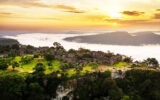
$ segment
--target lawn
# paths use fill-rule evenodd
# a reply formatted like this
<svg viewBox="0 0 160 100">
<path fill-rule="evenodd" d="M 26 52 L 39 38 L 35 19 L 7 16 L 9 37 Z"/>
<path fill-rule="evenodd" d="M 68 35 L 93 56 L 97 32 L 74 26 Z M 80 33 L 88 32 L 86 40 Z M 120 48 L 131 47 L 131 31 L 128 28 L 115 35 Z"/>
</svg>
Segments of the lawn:
<svg viewBox="0 0 160 100">
<path fill-rule="evenodd" d="M 90 66 L 85 66 L 84 68 L 83 66 L 83 71 L 88 71 L 92 70 L 92 67 Z"/>
<path fill-rule="evenodd" d="M 19 68 L 22 68 L 24 72 L 28 72 L 33 71 L 33 69 L 39 61 L 37 60 L 39 59 L 34 59 L 34 60 L 27 64 L 19 66 L 21 67 Z"/>
<path fill-rule="evenodd" d="M 120 62 L 118 63 L 113 65 L 112 67 L 125 67 L 129 68 L 131 66 L 125 62 Z"/>
<path fill-rule="evenodd" d="M 49 61 L 48 63 L 48 61 L 44 61 L 45 67 L 46 65 L 46 69 L 45 73 L 47 74 L 58 71 L 61 71 L 60 66 L 60 61 L 54 60 L 56 61 L 52 61 L 52 66 L 48 66 Z"/>
<path fill-rule="evenodd" d="M 49 62 L 45 60 L 43 59 L 45 58 L 34 58 L 30 63 L 23 65 L 21 65 L 15 69 L 19 70 L 17 71 L 26 72 L 32 72 L 35 70 L 33 68 L 35 67 L 37 63 L 42 63 L 46 66 L 46 70 L 45 73 L 48 74 L 55 71 L 61 71 L 60 67 L 59 69 L 60 63 L 61 62 L 56 60 L 52 61 L 51 60 L 52 66 L 48 66 L 48 64 Z M 19 62 L 21 61 L 21 57 L 20 56 L 16 56 L 18 57 L 15 57 L 14 61 Z M 32 55 L 28 55 L 26 56 L 30 56 Z"/>
<path fill-rule="evenodd" d="M 45 72 L 46 74 L 50 74 L 50 73 L 58 71 L 62 71 L 60 68 L 60 61 L 55 60 L 50 62 L 45 60 L 44 58 L 34 58 L 30 63 L 23 65 L 21 65 L 15 69 L 21 72 L 33 72 L 34 70 L 33 68 L 35 67 L 37 63 L 42 63 L 46 66 L 46 70 Z M 128 68 L 131 66 L 125 62 L 120 62 L 116 64 L 115 64 L 112 66 L 111 67 L 121 68 L 123 67 Z M 76 74 L 76 70 L 75 72 L 74 68 L 70 69 L 69 68 L 66 72 L 68 75 L 68 77 L 74 76 Z M 95 71 L 95 69 L 94 69 L 90 66 L 85 66 L 82 71 L 81 74 L 83 74 L 87 71 Z M 17 56 L 14 60 L 18 62 L 22 61 L 21 60 L 21 57 L 19 56 Z M 50 66 L 47 64 L 51 63 L 51 66 Z M 32 55 L 28 55 L 26 56 L 30 56 Z"/>
<path fill-rule="evenodd" d="M 75 75 L 76 73 L 77 72 L 73 69 L 69 69 L 68 71 L 67 69 L 67 73 L 68 75 L 66 76 L 70 77 Z"/>
</svg>

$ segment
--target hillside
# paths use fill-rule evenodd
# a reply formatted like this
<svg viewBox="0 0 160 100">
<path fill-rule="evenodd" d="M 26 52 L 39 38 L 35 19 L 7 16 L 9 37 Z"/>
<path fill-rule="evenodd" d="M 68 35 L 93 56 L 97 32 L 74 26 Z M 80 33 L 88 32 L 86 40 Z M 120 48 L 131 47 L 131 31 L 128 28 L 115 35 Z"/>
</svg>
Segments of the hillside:
<svg viewBox="0 0 160 100">
<path fill-rule="evenodd" d="M 9 45 L 18 44 L 20 43 L 16 40 L 12 39 L 2 38 L 0 36 L 0 45 Z"/>
<path fill-rule="evenodd" d="M 160 35 L 155 34 L 151 32 L 142 32 L 134 33 L 132 36 L 130 33 L 121 31 L 122 32 L 115 32 L 100 34 L 96 35 L 82 36 L 70 37 L 63 39 L 67 41 L 71 41 L 81 43 L 85 43 L 98 44 L 102 44 L 119 45 L 132 45 L 136 46 L 145 45 L 151 45 L 160 44 Z"/>
<path fill-rule="evenodd" d="M 1 46 L 0 50 L 3 56 L 0 57 L 0 100 L 159 100 L 160 94 L 159 86 L 160 82 L 159 78 L 160 74 L 159 65 L 158 61 L 154 58 L 148 58 L 142 62 L 138 61 L 135 61 L 130 57 L 110 52 L 106 53 L 101 51 L 91 51 L 87 49 L 81 48 L 77 50 L 71 49 L 66 51 L 60 43 L 54 42 L 52 47 L 39 47 L 37 48 L 30 45 L 26 46 L 15 45 L 11 46 Z M 105 99 L 110 98 L 112 99 Z"/>
</svg>

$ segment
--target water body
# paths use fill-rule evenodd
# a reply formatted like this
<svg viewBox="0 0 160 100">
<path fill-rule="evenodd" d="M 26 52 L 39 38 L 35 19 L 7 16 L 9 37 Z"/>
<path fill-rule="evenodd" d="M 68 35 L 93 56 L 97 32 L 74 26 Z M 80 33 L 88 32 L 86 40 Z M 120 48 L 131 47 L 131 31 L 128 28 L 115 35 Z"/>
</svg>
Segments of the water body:
<svg viewBox="0 0 160 100">
<path fill-rule="evenodd" d="M 66 41 L 63 39 L 70 37 L 81 36 L 92 35 L 101 34 L 96 32 L 91 32 L 87 33 L 83 32 L 83 34 L 81 33 L 77 33 L 75 34 L 71 33 L 67 32 L 69 33 L 58 34 L 44 33 L 27 33 L 23 34 L 9 35 L 5 35 L 1 37 L 16 39 L 22 44 L 27 45 L 32 45 L 36 47 L 43 46 L 52 46 L 53 44 L 53 42 L 57 42 L 61 43 L 64 47 L 64 48 L 68 50 L 72 48 L 75 49 L 77 49 L 81 47 L 92 50 L 97 51 L 101 51 L 106 52 L 110 51 L 116 53 L 123 54 L 129 56 L 130 56 L 135 60 L 143 60 L 149 57 L 153 57 L 157 59 L 160 63 L 160 45 L 150 45 L 136 46 L 126 45 L 128 46 L 122 45 L 114 45 L 102 44 L 84 43 L 80 43 L 72 41 L 73 42 L 67 41 Z"/>
</svg>

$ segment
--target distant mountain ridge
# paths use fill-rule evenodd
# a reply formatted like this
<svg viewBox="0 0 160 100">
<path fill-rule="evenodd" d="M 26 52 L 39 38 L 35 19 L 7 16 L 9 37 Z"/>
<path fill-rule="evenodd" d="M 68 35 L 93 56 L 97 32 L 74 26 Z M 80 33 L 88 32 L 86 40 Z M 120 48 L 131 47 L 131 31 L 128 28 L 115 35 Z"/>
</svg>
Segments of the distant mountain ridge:
<svg viewBox="0 0 160 100">
<path fill-rule="evenodd" d="M 0 36 L 0 45 L 8 45 L 19 44 L 19 42 L 18 41 L 14 39 L 2 38 Z"/>
<path fill-rule="evenodd" d="M 160 44 L 160 35 L 156 34 L 155 34 L 152 32 L 139 32 L 130 34 L 130 33 L 123 31 L 119 31 L 117 32 L 113 32 L 101 34 L 96 35 L 82 36 L 69 37 L 64 39 L 64 40 L 69 41 L 70 41 L 81 43 L 85 43 L 98 44 L 102 44 L 119 45 L 132 45 L 136 46 L 145 45 L 153 45 Z"/>
</svg>

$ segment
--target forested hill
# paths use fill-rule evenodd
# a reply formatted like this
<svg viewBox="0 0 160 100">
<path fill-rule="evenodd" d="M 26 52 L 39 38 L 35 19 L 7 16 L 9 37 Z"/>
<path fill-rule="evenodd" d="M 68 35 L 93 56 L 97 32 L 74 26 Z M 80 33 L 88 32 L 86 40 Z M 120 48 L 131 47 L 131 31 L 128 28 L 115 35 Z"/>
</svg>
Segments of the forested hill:
<svg viewBox="0 0 160 100">
<path fill-rule="evenodd" d="M 19 42 L 18 41 L 14 39 L 2 38 L 0 36 L 0 45 L 8 45 L 19 44 Z"/>
<path fill-rule="evenodd" d="M 17 44 L 10 46 L 0 46 L 0 100 L 160 100 L 160 71 L 159 62 L 154 58 L 148 58 L 143 61 L 135 61 L 130 57 L 118 54 L 115 54 L 111 52 L 91 51 L 87 49 L 81 48 L 77 50 L 71 49 L 66 51 L 60 43 L 54 42 L 52 47 L 34 47 L 30 45 L 24 46 Z"/>
<path fill-rule="evenodd" d="M 104 44 L 119 45 L 132 45 L 136 46 L 143 45 L 149 45 L 160 44 L 160 35 L 156 34 L 155 34 L 152 32 L 145 32 L 131 33 L 120 31 L 118 32 L 113 32 L 101 34 L 93 35 L 82 36 L 70 37 L 64 39 L 64 40 L 69 41 L 77 42 L 82 43 L 100 44 Z"/>
</svg>

